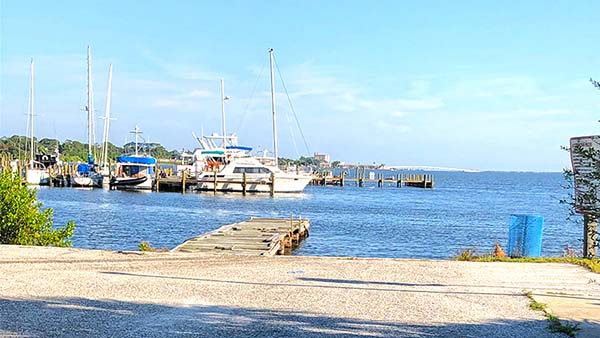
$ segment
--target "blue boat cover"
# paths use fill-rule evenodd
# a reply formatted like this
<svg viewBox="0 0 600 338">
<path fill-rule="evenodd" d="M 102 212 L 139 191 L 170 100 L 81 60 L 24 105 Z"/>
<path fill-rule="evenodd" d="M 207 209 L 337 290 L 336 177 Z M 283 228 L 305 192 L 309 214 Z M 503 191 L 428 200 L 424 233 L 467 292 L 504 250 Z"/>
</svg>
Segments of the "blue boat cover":
<svg viewBox="0 0 600 338">
<path fill-rule="evenodd" d="M 77 166 L 77 172 L 81 174 L 88 173 L 91 171 L 91 167 L 90 165 L 85 163 L 82 163 Z"/>
<path fill-rule="evenodd" d="M 127 163 L 142 164 L 151 165 L 156 164 L 156 159 L 152 157 L 148 157 L 130 156 L 121 156 L 117 157 L 117 162 L 123 163 Z"/>
<path fill-rule="evenodd" d="M 254 148 L 242 146 L 227 146 L 226 149 L 235 149 L 247 151 L 250 151 Z"/>
</svg>

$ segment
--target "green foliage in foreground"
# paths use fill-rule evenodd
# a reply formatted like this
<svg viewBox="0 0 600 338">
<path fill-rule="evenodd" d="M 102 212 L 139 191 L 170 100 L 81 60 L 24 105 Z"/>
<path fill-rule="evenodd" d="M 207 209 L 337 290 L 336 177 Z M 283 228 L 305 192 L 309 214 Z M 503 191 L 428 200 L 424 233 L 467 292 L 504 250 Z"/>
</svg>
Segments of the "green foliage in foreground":
<svg viewBox="0 0 600 338">
<path fill-rule="evenodd" d="M 0 174 L 0 244 L 28 245 L 37 246 L 51 246 L 66 247 L 71 245 L 70 239 L 74 233 L 75 224 L 71 221 L 65 226 L 61 228 L 53 228 L 53 210 L 49 208 L 40 211 L 41 203 L 36 201 L 36 190 L 30 189 L 22 184 L 18 177 L 13 175 L 8 171 L 2 171 Z"/>
<path fill-rule="evenodd" d="M 490 254 L 481 256 L 474 255 L 474 249 L 466 249 L 459 253 L 455 258 L 456 260 L 463 261 L 490 262 L 502 262 L 525 263 L 523 262 L 532 263 L 568 263 L 583 266 L 596 273 L 600 273 L 600 258 L 563 257 L 520 257 L 516 258 L 504 257 L 496 257 Z"/>
</svg>

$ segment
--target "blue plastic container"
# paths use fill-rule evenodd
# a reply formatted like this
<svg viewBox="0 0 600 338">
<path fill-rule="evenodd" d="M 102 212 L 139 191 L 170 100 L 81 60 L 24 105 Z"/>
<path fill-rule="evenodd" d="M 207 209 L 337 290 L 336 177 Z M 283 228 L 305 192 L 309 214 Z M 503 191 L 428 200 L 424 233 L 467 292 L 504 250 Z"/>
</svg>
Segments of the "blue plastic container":
<svg viewBox="0 0 600 338">
<path fill-rule="evenodd" d="M 509 232 L 508 249 L 508 255 L 512 257 L 541 257 L 542 237 L 544 220 L 542 216 L 528 215 L 511 215 L 510 218 Z"/>
</svg>

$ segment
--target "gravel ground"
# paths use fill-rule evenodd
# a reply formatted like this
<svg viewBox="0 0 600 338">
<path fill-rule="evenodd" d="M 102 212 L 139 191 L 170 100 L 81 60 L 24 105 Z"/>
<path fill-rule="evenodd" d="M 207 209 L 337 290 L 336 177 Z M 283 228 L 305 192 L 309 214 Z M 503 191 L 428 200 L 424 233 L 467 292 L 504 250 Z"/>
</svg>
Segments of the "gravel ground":
<svg viewBox="0 0 600 338">
<path fill-rule="evenodd" d="M 548 325 L 541 312 L 529 310 L 525 291 L 600 295 L 600 284 L 590 281 L 595 275 L 580 267 L 563 264 L 476 263 L 468 262 L 386 259 L 358 259 L 323 257 L 250 257 L 168 253 L 147 253 L 143 254 L 71 249 L 0 246 L 0 337 L 336 337 L 566 337 L 546 330 Z"/>
</svg>

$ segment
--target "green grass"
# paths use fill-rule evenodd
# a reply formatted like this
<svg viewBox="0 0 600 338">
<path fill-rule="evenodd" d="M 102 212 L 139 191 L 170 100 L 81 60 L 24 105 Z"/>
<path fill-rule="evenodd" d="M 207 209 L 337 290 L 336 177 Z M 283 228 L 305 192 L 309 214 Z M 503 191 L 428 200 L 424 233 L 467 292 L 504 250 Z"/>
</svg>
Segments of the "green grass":
<svg viewBox="0 0 600 338">
<path fill-rule="evenodd" d="M 580 329 L 578 324 L 562 323 L 557 316 L 547 313 L 546 316 L 549 322 L 549 330 L 552 332 L 564 333 L 570 337 L 576 337 L 575 333 Z"/>
<path fill-rule="evenodd" d="M 155 248 L 151 246 L 149 242 L 145 241 L 142 241 L 139 245 L 138 247 L 139 251 L 150 252 L 167 252 L 170 250 L 167 248 Z"/>
<path fill-rule="evenodd" d="M 533 297 L 531 291 L 528 292 L 524 294 L 530 299 L 530 306 L 529 304 L 530 309 L 531 309 L 535 311 L 542 311 L 546 308 L 546 304 L 537 302 Z"/>
<path fill-rule="evenodd" d="M 492 255 L 487 255 L 479 256 L 475 255 L 473 249 L 466 249 L 458 254 L 455 258 L 456 260 L 465 261 L 490 262 L 505 262 L 524 263 L 522 262 L 531 263 L 566 263 L 579 265 L 587 268 L 594 273 L 600 273 L 600 258 L 590 258 L 568 257 L 522 257 L 518 258 L 502 257 L 495 257 Z"/>
<path fill-rule="evenodd" d="M 570 337 L 575 337 L 575 333 L 580 329 L 578 324 L 562 323 L 557 316 L 550 313 L 546 312 L 546 304 L 537 302 L 533 297 L 532 293 L 533 292 L 529 291 L 524 294 L 530 299 L 530 309 L 537 311 L 545 311 L 545 315 L 548 321 L 548 329 L 552 332 L 557 333 L 561 333 L 565 334 Z"/>
</svg>

